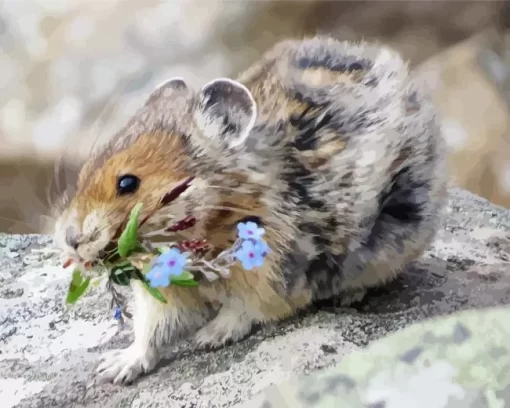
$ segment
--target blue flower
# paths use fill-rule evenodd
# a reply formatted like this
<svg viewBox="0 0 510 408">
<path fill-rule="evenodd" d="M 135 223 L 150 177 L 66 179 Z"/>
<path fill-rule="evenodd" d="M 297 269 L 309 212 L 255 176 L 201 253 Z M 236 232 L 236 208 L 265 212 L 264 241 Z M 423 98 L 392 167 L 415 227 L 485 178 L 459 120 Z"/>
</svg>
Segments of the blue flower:
<svg viewBox="0 0 510 408">
<path fill-rule="evenodd" d="M 179 275 L 182 273 L 187 261 L 187 257 L 180 252 L 178 248 L 172 248 L 168 251 L 163 253 L 156 258 L 155 264 L 162 266 L 169 270 L 171 275 Z"/>
<path fill-rule="evenodd" d="M 166 287 L 170 285 L 170 274 L 168 270 L 164 268 L 158 267 L 153 267 L 146 276 L 149 280 L 152 287 Z"/>
<path fill-rule="evenodd" d="M 182 274 L 187 261 L 186 256 L 180 253 L 179 249 L 174 248 L 160 255 L 153 261 L 152 268 L 147 274 L 146 276 L 150 281 L 151 287 L 166 287 L 170 285 L 171 281 L 171 276 L 178 276 Z"/>
<path fill-rule="evenodd" d="M 266 256 L 269 251 L 267 244 L 262 240 L 255 241 L 250 239 L 251 240 L 245 240 L 235 254 L 236 258 L 242 263 L 243 268 L 247 270 L 251 270 L 255 267 L 261 267 L 263 264 Z"/>
<path fill-rule="evenodd" d="M 122 311 L 120 307 L 116 307 L 114 310 L 114 319 L 116 320 L 120 320 L 122 317 Z"/>
<path fill-rule="evenodd" d="M 244 223 L 238 223 L 237 227 L 238 231 L 238 236 L 242 239 L 250 239 L 259 240 L 265 232 L 264 228 L 259 228 L 257 224 L 251 221 Z"/>
</svg>

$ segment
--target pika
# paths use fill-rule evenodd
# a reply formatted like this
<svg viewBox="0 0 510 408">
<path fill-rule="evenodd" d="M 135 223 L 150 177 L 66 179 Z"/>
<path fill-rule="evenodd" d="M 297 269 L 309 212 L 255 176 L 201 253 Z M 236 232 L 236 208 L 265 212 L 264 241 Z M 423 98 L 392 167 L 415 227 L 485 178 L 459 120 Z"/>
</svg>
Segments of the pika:
<svg viewBox="0 0 510 408">
<path fill-rule="evenodd" d="M 348 43 L 324 36 L 279 42 L 236 79 L 217 78 L 196 91 L 182 78 L 173 78 L 156 88 L 127 124 L 105 147 L 91 155 L 81 168 L 73 196 L 68 197 L 56 223 L 54 241 L 66 256 L 88 262 L 97 259 L 137 202 L 144 203 L 142 215 L 150 214 L 164 195 L 184 179 L 193 178 L 189 189 L 170 205 L 152 215 L 140 232 L 154 233 L 189 215 L 198 220 L 193 227 L 180 233 L 187 239 L 206 239 L 217 252 L 232 246 L 236 238 L 236 223 L 247 218 L 266 228 L 265 238 L 271 250 L 263 266 L 252 272 L 233 266 L 230 277 L 195 287 L 169 287 L 161 290 L 168 303 L 157 302 L 136 280 L 132 282 L 134 341 L 128 349 L 107 352 L 98 367 L 98 376 L 113 383 L 128 383 L 155 368 L 162 345 L 188 337 L 198 346 L 218 347 L 247 337 L 254 325 L 280 321 L 317 300 L 335 297 L 344 305 L 363 299 L 367 289 L 389 282 L 428 248 L 440 224 L 447 194 L 446 162 L 439 117 L 430 96 L 411 76 L 406 62 L 392 48 L 368 43 Z"/>
</svg>

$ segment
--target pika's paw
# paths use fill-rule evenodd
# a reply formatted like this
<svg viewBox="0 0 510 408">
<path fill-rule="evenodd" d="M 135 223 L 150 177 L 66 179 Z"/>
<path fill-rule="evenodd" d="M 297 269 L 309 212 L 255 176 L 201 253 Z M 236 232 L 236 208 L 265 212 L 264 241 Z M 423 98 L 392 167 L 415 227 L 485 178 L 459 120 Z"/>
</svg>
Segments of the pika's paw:
<svg viewBox="0 0 510 408">
<path fill-rule="evenodd" d="M 364 299 L 367 292 L 365 289 L 353 289 L 343 292 L 338 296 L 337 301 L 338 306 L 343 307 L 350 307 L 352 304 L 360 302 Z"/>
<path fill-rule="evenodd" d="M 123 350 L 116 350 L 105 353 L 101 358 L 101 362 L 97 369 L 97 373 L 101 381 L 124 385 L 132 382 L 136 379 L 143 373 L 147 372 L 153 369 L 156 364 L 157 360 L 154 353 L 146 352 L 142 352 L 137 348 L 132 346 Z"/>
<path fill-rule="evenodd" d="M 210 348 L 214 349 L 223 346 L 228 342 L 235 342 L 242 339 L 248 335 L 252 327 L 251 321 L 244 321 L 231 315 L 220 313 L 217 317 L 197 332 L 194 337 L 194 343 L 199 348 Z"/>
</svg>

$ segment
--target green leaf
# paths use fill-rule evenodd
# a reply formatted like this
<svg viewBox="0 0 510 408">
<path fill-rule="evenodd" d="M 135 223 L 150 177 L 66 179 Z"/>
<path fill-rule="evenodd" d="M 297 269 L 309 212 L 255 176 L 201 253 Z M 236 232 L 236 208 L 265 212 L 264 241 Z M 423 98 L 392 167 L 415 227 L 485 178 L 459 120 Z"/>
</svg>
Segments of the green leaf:
<svg viewBox="0 0 510 408">
<path fill-rule="evenodd" d="M 156 288 L 151 287 L 150 284 L 145 277 L 142 271 L 135 269 L 134 273 L 132 277 L 133 279 L 137 279 L 140 280 L 143 285 L 148 292 L 155 298 L 163 303 L 167 304 L 167 301 L 158 289 Z M 145 265 L 144 270 L 147 269 L 147 265 Z"/>
<path fill-rule="evenodd" d="M 172 249 L 168 246 L 163 246 L 165 247 L 159 247 L 155 249 L 159 252 L 159 254 L 163 254 L 171 250 Z"/>
<path fill-rule="evenodd" d="M 148 264 L 145 264 L 141 272 L 142 272 L 143 275 L 146 275 L 150 271 L 152 266 L 151 263 L 146 263 Z"/>
<path fill-rule="evenodd" d="M 171 278 L 172 282 L 177 281 L 184 281 L 193 280 L 195 276 L 188 271 L 183 271 L 181 275 L 174 277 Z"/>
<path fill-rule="evenodd" d="M 118 241 L 118 252 L 120 256 L 124 258 L 134 251 L 139 249 L 140 245 L 138 241 L 138 221 L 139 215 L 143 207 L 143 203 L 139 203 L 134 206 L 131 212 L 129 220 L 127 224 Z"/>
<path fill-rule="evenodd" d="M 110 276 L 110 280 L 114 283 L 121 286 L 128 286 L 131 278 L 132 278 L 132 273 L 131 275 L 132 270 L 123 268 L 121 267 L 116 267 L 111 270 Z"/>
<path fill-rule="evenodd" d="M 199 283 L 197 281 L 193 280 L 180 280 L 174 281 L 172 278 L 171 283 L 176 286 L 189 287 L 198 287 L 199 285 Z"/>
<path fill-rule="evenodd" d="M 96 278 L 91 281 L 91 283 L 94 287 L 98 287 L 100 285 L 102 278 Z"/>
<path fill-rule="evenodd" d="M 158 300 L 162 302 L 163 303 L 167 304 L 167 301 L 158 289 L 151 287 L 149 283 L 144 279 L 141 281 L 144 286 L 149 293 Z"/>
<path fill-rule="evenodd" d="M 132 266 L 131 262 L 129 260 L 125 260 L 123 261 L 118 263 L 110 264 L 110 268 L 122 268 L 120 269 L 127 267 Z"/>
<path fill-rule="evenodd" d="M 199 284 L 198 282 L 194 280 L 194 276 L 188 271 L 182 271 L 184 272 L 180 275 L 175 277 L 171 277 L 171 284 L 178 286 L 192 287 L 196 287 L 200 285 Z"/>
<path fill-rule="evenodd" d="M 74 269 L 71 282 L 69 286 L 68 293 L 66 299 L 66 303 L 70 304 L 74 304 L 85 292 L 89 285 L 91 278 L 88 278 L 84 280 L 79 269 Z"/>
</svg>

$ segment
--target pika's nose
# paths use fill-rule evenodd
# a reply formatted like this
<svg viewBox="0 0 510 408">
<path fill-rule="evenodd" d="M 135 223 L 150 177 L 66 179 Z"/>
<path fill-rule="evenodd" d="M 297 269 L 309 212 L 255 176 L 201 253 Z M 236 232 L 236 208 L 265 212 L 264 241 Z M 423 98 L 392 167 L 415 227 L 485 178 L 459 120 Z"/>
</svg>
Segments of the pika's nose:
<svg viewBox="0 0 510 408">
<path fill-rule="evenodd" d="M 74 229 L 70 228 L 68 228 L 66 232 L 66 235 L 65 240 L 67 245 L 68 245 L 75 250 L 77 250 L 80 244 L 79 235 L 77 234 L 76 233 Z"/>
</svg>

